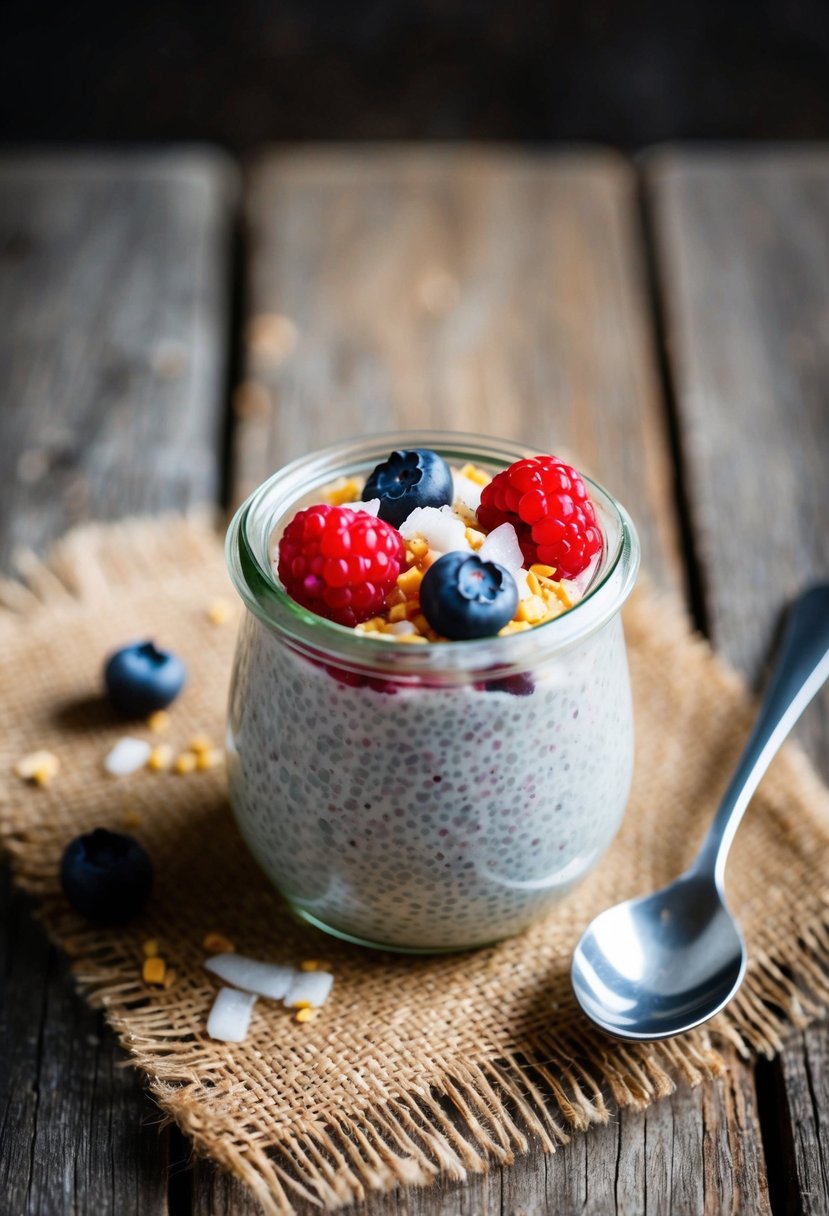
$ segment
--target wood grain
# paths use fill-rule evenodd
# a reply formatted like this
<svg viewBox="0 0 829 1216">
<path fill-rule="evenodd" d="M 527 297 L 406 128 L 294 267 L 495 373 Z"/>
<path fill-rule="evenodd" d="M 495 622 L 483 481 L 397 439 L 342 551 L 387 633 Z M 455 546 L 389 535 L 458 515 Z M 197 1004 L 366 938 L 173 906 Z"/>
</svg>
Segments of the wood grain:
<svg viewBox="0 0 829 1216">
<path fill-rule="evenodd" d="M 228 221 L 236 174 L 219 154 L 174 151 L 138 157 L 3 157 L 0 168 L 0 380 L 4 440 L 0 453 L 0 565 L 6 566 L 14 546 L 40 546 L 78 520 L 178 508 L 218 500 L 223 436 L 230 264 Z"/>
<path fill-rule="evenodd" d="M 656 229 L 679 426 L 685 462 L 695 545 L 700 560 L 708 617 L 717 647 L 757 685 L 785 604 L 806 583 L 829 578 L 829 411 L 829 152 L 808 150 L 780 152 L 664 153 L 649 160 L 648 179 Z M 826 1084 L 829 1026 L 825 1023 L 792 1038 L 773 1068 L 778 1078 L 777 1097 L 782 1096 L 780 1140 L 789 1153 L 779 1174 L 789 1211 L 829 1212 L 829 1089 Z M 829 694 L 823 692 L 795 731 L 825 777 L 829 777 Z"/>
<path fill-rule="evenodd" d="M 371 150 L 272 153 L 252 167 L 246 201 L 248 252 L 243 382 L 235 397 L 237 423 L 232 485 L 237 500 L 287 459 L 344 436 L 405 426 L 434 426 L 513 436 L 537 448 L 570 451 L 623 499 L 640 526 L 647 568 L 656 580 L 677 590 L 682 582 L 668 435 L 657 376 L 632 171 L 611 153 L 534 157 L 495 151 Z M 751 1071 L 734 1058 L 727 1079 L 705 1091 L 683 1089 L 643 1114 L 624 1112 L 609 1126 L 591 1130 L 549 1159 L 537 1147 L 511 1167 L 456 1185 L 368 1198 L 351 1216 L 555 1213 L 768 1212 L 763 1154 Z M 235 1185 L 220 1182 L 209 1164 L 195 1169 L 193 1213 L 199 1216 L 252 1212 Z"/>
<path fill-rule="evenodd" d="M 179 508 L 216 500 L 220 478 L 225 366 L 228 346 L 228 275 L 235 174 L 221 156 L 172 152 L 149 156 L 5 157 L 0 160 L 0 307 L 5 322 L 0 337 L 0 569 L 20 544 L 41 548 L 79 519 Z M 101 1018 L 75 994 L 67 968 L 34 922 L 26 900 L 10 891 L 4 870 L 0 887 L 0 973 L 4 978 L 0 1000 L 0 1210 L 13 1216 L 160 1215 L 167 1213 L 168 1141 L 158 1130 L 159 1110 L 146 1098 Z"/>
</svg>

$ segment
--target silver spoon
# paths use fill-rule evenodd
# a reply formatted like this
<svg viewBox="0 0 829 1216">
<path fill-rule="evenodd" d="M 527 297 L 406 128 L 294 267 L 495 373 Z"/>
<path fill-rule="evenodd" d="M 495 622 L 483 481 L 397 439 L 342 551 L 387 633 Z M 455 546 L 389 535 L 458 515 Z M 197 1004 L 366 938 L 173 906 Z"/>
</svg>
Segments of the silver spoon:
<svg viewBox="0 0 829 1216">
<path fill-rule="evenodd" d="M 796 600 L 789 617 L 776 664 L 757 721 L 699 853 L 689 869 L 668 886 L 648 896 L 623 902 L 598 915 L 583 934 L 572 959 L 571 978 L 575 995 L 584 1012 L 606 1032 L 628 1040 L 654 1040 L 682 1033 L 712 1018 L 736 994 L 746 970 L 746 948 L 739 927 L 726 906 L 723 890 L 727 854 L 747 805 L 774 755 L 807 705 L 829 677 L 829 584 L 814 587 Z"/>
</svg>

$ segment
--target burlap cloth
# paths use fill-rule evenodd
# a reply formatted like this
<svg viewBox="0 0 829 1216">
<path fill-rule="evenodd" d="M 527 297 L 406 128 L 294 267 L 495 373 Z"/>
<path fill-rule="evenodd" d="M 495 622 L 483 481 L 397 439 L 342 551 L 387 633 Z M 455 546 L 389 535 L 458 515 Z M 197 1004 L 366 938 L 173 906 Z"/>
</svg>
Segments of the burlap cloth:
<svg viewBox="0 0 829 1216">
<path fill-rule="evenodd" d="M 614 1104 L 642 1106 L 669 1092 L 678 1078 L 694 1083 L 719 1071 L 718 1035 L 745 1051 L 775 1052 L 788 1026 L 804 1024 L 829 1005 L 829 797 L 802 754 L 790 745 L 777 757 L 741 828 L 728 869 L 729 899 L 742 924 L 751 954 L 747 977 L 737 998 L 709 1027 L 662 1044 L 624 1047 L 591 1028 L 575 1008 L 568 982 L 569 956 L 582 928 L 602 907 L 670 880 L 691 858 L 746 736 L 753 710 L 738 680 L 690 632 L 678 608 L 642 588 L 625 611 L 639 741 L 633 794 L 621 833 L 600 867 L 561 909 L 521 937 L 475 953 L 427 958 L 375 954 L 337 942 L 293 923 L 247 853 L 229 815 L 222 772 L 106 777 L 101 759 L 124 731 L 99 697 L 102 657 L 128 640 L 151 636 L 185 656 L 192 678 L 173 711 L 168 739 L 181 747 L 197 731 L 220 741 L 236 624 L 213 625 L 205 610 L 217 595 L 233 598 L 216 535 L 203 523 L 171 520 L 89 528 L 67 536 L 46 565 L 29 561 L 26 587 L 5 584 L 0 622 L 0 828 L 19 884 L 38 895 L 47 929 L 75 961 L 77 980 L 90 1000 L 100 1005 L 164 1111 L 208 1154 L 247 1181 L 268 1213 L 288 1213 L 297 1194 L 330 1208 L 396 1184 L 421 1184 L 511 1160 L 535 1134 L 548 1149 L 611 1113 Z M 240 951 L 276 961 L 325 960 L 337 976 L 332 997 L 317 1020 L 300 1026 L 283 1007 L 260 999 L 245 1044 L 223 1045 L 207 1038 L 204 1025 L 217 985 L 203 969 L 203 934 L 213 928 L 231 936 Z M 66 841 L 97 824 L 123 830 L 125 819 L 155 858 L 157 883 L 147 913 L 125 930 L 92 929 L 66 907 L 55 879 Z M 29 787 L 10 773 L 16 759 L 35 748 L 50 748 L 61 758 L 61 772 L 48 789 Z M 149 989 L 141 981 L 142 942 L 155 936 L 179 979 L 169 991 Z"/>
</svg>

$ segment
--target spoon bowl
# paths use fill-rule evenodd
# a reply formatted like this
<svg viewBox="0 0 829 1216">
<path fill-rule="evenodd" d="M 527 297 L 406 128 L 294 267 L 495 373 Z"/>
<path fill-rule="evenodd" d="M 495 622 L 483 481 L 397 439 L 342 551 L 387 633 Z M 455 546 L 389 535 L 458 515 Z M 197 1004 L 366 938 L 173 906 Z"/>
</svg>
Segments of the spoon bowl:
<svg viewBox="0 0 829 1216">
<path fill-rule="evenodd" d="M 727 1004 L 743 980 L 746 963 L 744 940 L 710 877 L 691 871 L 658 892 L 622 903 L 601 913 L 588 927 L 574 954 L 571 975 L 575 995 L 587 1015 L 612 1036 L 636 1040 L 667 1038 L 702 1024 Z"/>
<path fill-rule="evenodd" d="M 718 1013 L 737 992 L 746 970 L 746 948 L 740 931 L 723 898 L 726 858 L 738 825 L 763 774 L 799 716 L 829 677 L 829 588 L 828 584 L 811 588 L 798 598 L 789 616 L 776 666 L 754 727 L 694 864 L 672 884 L 650 895 L 622 903 L 600 914 L 587 928 L 574 953 L 570 972 L 574 994 L 586 1014 L 608 1033 L 627 1039 L 644 1040 L 666 1038 L 694 1028 Z"/>
</svg>

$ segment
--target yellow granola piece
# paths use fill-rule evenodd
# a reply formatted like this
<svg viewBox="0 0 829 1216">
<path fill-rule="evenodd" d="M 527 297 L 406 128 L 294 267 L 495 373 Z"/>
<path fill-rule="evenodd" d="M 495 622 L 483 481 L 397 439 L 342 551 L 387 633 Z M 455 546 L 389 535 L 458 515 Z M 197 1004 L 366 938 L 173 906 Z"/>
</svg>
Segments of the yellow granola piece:
<svg viewBox="0 0 829 1216">
<path fill-rule="evenodd" d="M 173 748 L 167 744 L 161 744 L 153 748 L 147 762 L 147 767 L 152 771 L 165 771 L 169 769 L 173 760 Z"/>
<path fill-rule="evenodd" d="M 413 566 L 398 576 L 397 583 L 397 588 L 402 591 L 407 598 L 413 598 L 417 593 L 423 578 L 423 572 L 417 566 Z"/>
<path fill-rule="evenodd" d="M 362 486 L 356 479 L 342 477 L 326 488 L 324 495 L 325 501 L 330 505 L 339 505 L 359 501 L 362 491 Z"/>
<path fill-rule="evenodd" d="M 164 982 L 166 970 L 166 965 L 163 959 L 157 956 L 146 957 L 142 969 L 142 977 L 145 983 L 156 986 L 161 986 Z"/>
<path fill-rule="evenodd" d="M 532 595 L 520 601 L 514 618 L 519 622 L 526 622 L 533 624 L 540 622 L 546 615 L 546 607 L 542 598 L 536 595 Z"/>
<path fill-rule="evenodd" d="M 487 485 L 491 480 L 490 475 L 472 463 L 467 463 L 460 471 L 461 475 L 465 477 L 469 480 L 483 487 Z"/>
<path fill-rule="evenodd" d="M 394 605 L 390 610 L 388 614 L 388 623 L 391 624 L 397 622 L 402 621 L 407 619 L 407 603 L 404 601 Z"/>
<path fill-rule="evenodd" d="M 485 534 L 476 529 L 471 527 L 467 527 L 465 534 L 467 540 L 473 549 L 477 551 L 483 544 L 486 538 Z"/>
<path fill-rule="evenodd" d="M 319 1012 L 318 1009 L 310 1007 L 298 1009 L 295 1015 L 295 1021 L 301 1023 L 305 1023 L 310 1021 L 317 1017 Z"/>
<path fill-rule="evenodd" d="M 46 785 L 58 773 L 60 766 L 60 761 L 54 753 L 41 749 L 23 756 L 14 766 L 14 773 L 22 779 L 32 781 L 39 785 Z"/>
<path fill-rule="evenodd" d="M 545 564 L 539 563 L 534 563 L 529 567 L 530 572 L 539 578 L 553 579 L 555 572 L 555 568 Z"/>
<path fill-rule="evenodd" d="M 207 933 L 203 939 L 202 944 L 203 948 L 211 954 L 224 953 L 235 953 L 235 945 L 233 941 L 220 932 L 211 931 Z"/>
<path fill-rule="evenodd" d="M 233 617 L 234 613 L 234 606 L 229 600 L 222 598 L 217 598 L 211 602 L 207 609 L 207 615 L 208 619 L 212 624 L 221 625 L 225 623 Z"/>
<path fill-rule="evenodd" d="M 149 729 L 155 733 L 161 733 L 169 727 L 170 721 L 170 716 L 165 710 L 157 710 L 148 717 L 146 723 Z"/>
<path fill-rule="evenodd" d="M 176 759 L 173 766 L 175 772 L 180 775 L 186 775 L 195 771 L 197 762 L 197 757 L 191 750 L 180 754 Z"/>
<path fill-rule="evenodd" d="M 406 542 L 406 550 L 418 561 L 427 555 L 428 551 L 428 544 L 425 539 L 418 537 Z"/>
<path fill-rule="evenodd" d="M 200 771 L 208 771 L 221 766 L 225 761 L 224 749 L 215 747 L 199 753 L 196 760 L 196 768 Z"/>
<path fill-rule="evenodd" d="M 524 631 L 532 627 L 527 621 L 512 620 L 500 630 L 498 636 L 507 636 L 511 634 Z"/>
</svg>

